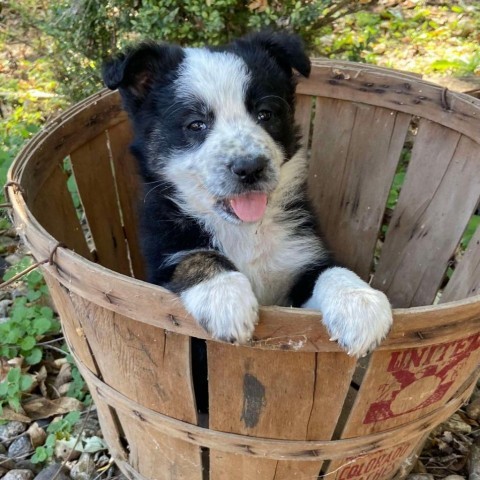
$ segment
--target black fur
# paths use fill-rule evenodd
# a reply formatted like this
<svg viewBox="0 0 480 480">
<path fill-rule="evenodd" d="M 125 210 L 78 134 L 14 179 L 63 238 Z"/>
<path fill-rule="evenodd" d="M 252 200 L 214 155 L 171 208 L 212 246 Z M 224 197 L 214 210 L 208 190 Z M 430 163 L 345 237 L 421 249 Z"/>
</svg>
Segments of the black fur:
<svg viewBox="0 0 480 480">
<path fill-rule="evenodd" d="M 198 99 L 180 100 L 176 98 L 175 85 L 185 53 L 180 47 L 149 42 L 130 49 L 103 65 L 104 83 L 111 89 L 118 88 L 134 128 L 134 141 L 131 149 L 138 161 L 139 170 L 144 183 L 140 217 L 140 240 L 148 271 L 147 279 L 152 283 L 164 286 L 179 294 L 221 272 L 237 270 L 232 262 L 214 248 L 211 235 L 195 217 L 186 215 L 177 204 L 175 186 L 159 172 L 171 151 L 189 146 L 193 147 L 203 142 L 208 132 L 193 132 L 184 126 L 200 118 L 209 127 L 215 124 L 215 115 Z M 294 70 L 305 76 L 310 74 L 310 63 L 299 37 L 278 32 L 259 32 L 212 50 L 234 53 L 243 59 L 251 75 L 251 82 L 246 93 L 246 108 L 252 118 L 256 118 L 264 111 L 273 112 L 272 119 L 260 124 L 285 153 L 286 162 L 299 150 L 299 135 L 294 123 L 296 78 Z M 300 306 L 310 297 L 316 279 L 321 271 L 333 265 L 332 260 L 328 256 L 310 267 L 298 277 L 289 297 L 293 305 Z M 199 408 L 204 411 L 208 408 L 206 376 L 206 352 L 204 342 L 196 339 L 193 343 L 195 389 Z M 294 215 L 310 211 L 305 194 L 301 194 L 284 208 Z M 295 233 L 299 235 L 312 235 L 316 229 L 312 214 L 307 214 Z M 250 175 L 245 189 L 261 181 L 259 173 L 255 179 Z M 193 250 L 196 252 L 177 256 L 172 262 L 172 255 Z"/>
<path fill-rule="evenodd" d="M 144 181 L 144 201 L 141 211 L 141 236 L 142 250 L 147 262 L 147 281 L 168 287 L 176 266 L 165 262 L 170 255 L 180 251 L 196 249 L 211 249 L 210 236 L 194 218 L 186 217 L 170 198 L 175 196 L 174 186 L 154 172 L 148 162 L 148 150 L 163 152 L 180 147 L 186 143 L 185 131 L 181 126 L 187 121 L 185 117 L 189 112 L 203 109 L 201 105 L 171 105 L 175 97 L 174 84 L 179 66 L 184 58 L 183 50 L 175 45 L 145 42 L 106 62 L 103 67 L 104 83 L 111 89 L 119 88 L 126 109 L 133 121 L 135 137 L 131 150 L 138 160 L 139 169 Z M 306 77 L 310 72 L 310 63 L 299 36 L 279 32 L 267 31 L 252 34 L 216 50 L 233 52 L 244 60 L 252 74 L 253 81 L 247 93 L 247 109 L 253 114 L 264 109 L 273 110 L 276 114 L 275 120 L 262 125 L 287 154 L 287 160 L 295 154 L 299 147 L 299 135 L 294 123 L 296 77 L 293 68 Z M 160 156 L 157 162 L 163 162 Z"/>
</svg>

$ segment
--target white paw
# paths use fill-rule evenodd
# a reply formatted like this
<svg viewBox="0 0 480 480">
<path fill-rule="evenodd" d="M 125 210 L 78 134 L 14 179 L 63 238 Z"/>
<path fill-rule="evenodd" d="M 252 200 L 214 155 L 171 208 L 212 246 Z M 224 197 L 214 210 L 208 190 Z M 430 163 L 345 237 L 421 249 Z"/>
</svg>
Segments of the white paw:
<svg viewBox="0 0 480 480">
<path fill-rule="evenodd" d="M 364 355 L 375 348 L 386 336 L 392 324 L 392 316 L 391 307 L 385 294 L 372 288 L 354 273 L 344 268 L 334 267 L 323 272 L 317 280 L 312 297 L 303 307 L 319 309 L 323 315 L 323 321 L 331 336 L 331 340 L 337 341 L 350 355 L 359 357 Z"/>
<path fill-rule="evenodd" d="M 187 311 L 215 338 L 226 341 L 243 344 L 250 340 L 258 320 L 258 302 L 253 292 L 249 281 L 241 272 L 224 272 L 185 291 L 180 295 Z"/>
</svg>

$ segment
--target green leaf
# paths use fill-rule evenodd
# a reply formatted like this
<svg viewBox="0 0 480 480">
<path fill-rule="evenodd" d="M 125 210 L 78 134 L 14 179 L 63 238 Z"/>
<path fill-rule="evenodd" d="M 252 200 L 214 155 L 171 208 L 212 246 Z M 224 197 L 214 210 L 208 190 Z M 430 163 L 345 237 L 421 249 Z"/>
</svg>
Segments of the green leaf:
<svg viewBox="0 0 480 480">
<path fill-rule="evenodd" d="M 19 384 L 17 383 L 10 383 L 8 384 L 7 393 L 7 397 L 12 397 L 16 396 L 19 392 Z"/>
<path fill-rule="evenodd" d="M 13 308 L 13 312 L 11 316 L 11 320 L 18 321 L 23 319 L 26 318 L 29 311 L 28 307 L 25 306 L 19 303 L 15 304 Z M 26 301 L 26 298 L 22 299 Z"/>
<path fill-rule="evenodd" d="M 41 349 L 37 347 L 36 347 L 32 349 L 30 354 L 25 358 L 25 360 L 29 365 L 33 365 L 38 364 L 41 360 L 43 356 L 43 353 Z"/>
<path fill-rule="evenodd" d="M 35 464 L 36 463 L 41 463 L 47 460 L 48 456 L 46 448 L 42 446 L 38 447 L 37 447 L 34 454 L 31 458 L 31 462 Z"/>
<path fill-rule="evenodd" d="M 19 367 L 10 369 L 7 375 L 7 381 L 10 383 L 18 383 L 19 380 L 21 375 L 21 371 Z"/>
<path fill-rule="evenodd" d="M 8 385 L 7 381 L 4 381 L 0 383 L 0 398 L 3 397 L 5 397 L 7 394 L 8 389 Z"/>
<path fill-rule="evenodd" d="M 47 319 L 52 320 L 54 316 L 54 313 L 52 309 L 48 307 L 44 306 L 40 308 L 40 311 L 41 315 Z"/>
<path fill-rule="evenodd" d="M 38 335 L 42 335 L 49 331 L 51 329 L 52 325 L 52 321 L 49 319 L 44 317 L 40 317 L 35 319 L 32 324 L 34 330 Z"/>
<path fill-rule="evenodd" d="M 20 343 L 20 347 L 23 351 L 27 351 L 32 350 L 35 345 L 36 345 L 36 341 L 35 337 L 31 336 L 26 336 L 28 337 L 24 337 Z"/>
<path fill-rule="evenodd" d="M 43 275 L 38 270 L 34 270 L 28 274 L 27 277 L 27 281 L 29 285 L 35 286 L 43 281 Z"/>
<path fill-rule="evenodd" d="M 65 421 L 71 426 L 75 425 L 78 421 L 80 418 L 80 412 L 78 411 L 71 411 L 73 412 L 69 412 L 64 418 Z"/>
<path fill-rule="evenodd" d="M 19 398 L 17 397 L 12 397 L 14 398 L 9 398 L 8 401 L 9 406 L 15 411 L 17 412 L 19 411 L 21 407 Z"/>
<path fill-rule="evenodd" d="M 54 447 L 56 442 L 56 436 L 53 434 L 49 434 L 47 437 L 45 444 L 46 447 Z M 62 423 L 60 422 L 53 422 L 56 423 Z"/>
<path fill-rule="evenodd" d="M 47 432 L 53 434 L 62 431 L 63 427 L 63 422 L 62 420 L 58 420 L 49 424 L 47 428 Z M 52 437 L 56 438 L 55 435 Z M 48 442 L 48 437 L 47 440 Z"/>
<path fill-rule="evenodd" d="M 19 386 L 21 391 L 26 391 L 32 386 L 33 382 L 33 377 L 30 375 L 22 375 L 21 377 Z"/>
<path fill-rule="evenodd" d="M 477 229 L 480 225 L 480 216 L 478 215 L 473 215 L 468 224 L 461 241 L 461 248 L 466 249 Z"/>
<path fill-rule="evenodd" d="M 6 343 L 15 344 L 17 343 L 19 339 L 22 335 L 22 330 L 18 327 L 12 327 L 4 340 Z"/>
<path fill-rule="evenodd" d="M 26 295 L 27 299 L 31 302 L 33 302 L 39 299 L 42 295 L 42 293 L 38 290 L 28 290 L 27 294 Z"/>
</svg>

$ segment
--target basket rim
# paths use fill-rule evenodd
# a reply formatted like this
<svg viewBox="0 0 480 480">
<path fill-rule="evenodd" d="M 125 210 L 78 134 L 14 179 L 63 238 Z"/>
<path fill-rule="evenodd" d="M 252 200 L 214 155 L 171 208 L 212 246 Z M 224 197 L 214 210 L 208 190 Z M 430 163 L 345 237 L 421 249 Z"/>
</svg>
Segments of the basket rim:
<svg viewBox="0 0 480 480">
<path fill-rule="evenodd" d="M 137 292 L 141 295 L 149 295 L 155 303 L 163 302 L 171 312 L 167 318 L 154 317 L 147 322 L 174 332 L 206 339 L 213 340 L 187 313 L 180 304 L 177 296 L 163 288 L 110 270 L 83 257 L 68 249 L 59 248 L 55 254 L 56 264 L 42 267 L 63 285 L 88 300 L 95 299 L 98 304 L 140 321 L 139 315 L 107 289 L 114 279 L 121 282 L 122 288 Z M 436 305 L 393 309 L 394 325 L 389 335 L 377 350 L 422 346 L 438 343 L 443 339 L 447 341 L 462 337 L 469 332 L 473 334 L 480 330 L 480 294 L 463 299 Z M 255 332 L 255 339 L 250 346 L 254 348 L 286 350 L 336 352 L 342 351 L 337 344 L 329 341 L 329 337 L 321 322 L 321 313 L 312 310 L 283 307 L 260 307 L 260 322 Z M 42 145 L 80 112 L 106 99 L 113 99 L 117 93 L 105 89 L 72 106 L 53 121 L 49 123 L 26 144 L 14 161 L 7 174 L 7 181 L 22 185 L 25 171 L 41 149 Z M 18 229 L 37 260 L 48 258 L 53 246 L 58 243 L 38 222 L 28 208 L 24 195 L 12 184 L 7 189 L 8 196 L 12 204 Z M 443 88 L 429 82 L 423 81 L 412 75 L 383 68 L 358 63 L 321 60 L 322 66 L 314 66 L 313 71 L 333 72 L 338 64 L 346 71 L 386 75 L 404 81 L 417 82 L 421 85 L 429 85 L 438 92 Z M 85 292 L 74 282 L 71 269 L 74 265 L 77 270 L 89 273 L 96 283 L 90 292 Z M 451 93 L 462 101 L 461 105 L 473 106 L 480 114 L 480 101 L 466 95 Z M 125 120 L 127 115 L 117 113 L 115 124 Z M 304 80 L 299 83 L 299 88 L 309 81 Z M 442 319 L 437 318 L 442 312 Z"/>
<path fill-rule="evenodd" d="M 177 296 L 162 287 L 121 274 L 95 263 L 64 247 L 57 247 L 58 243 L 36 220 L 26 206 L 23 195 L 13 187 L 8 187 L 16 219 L 16 227 L 37 260 L 48 259 L 52 250 L 56 248 L 54 265 L 42 265 L 43 269 L 65 287 L 84 298 L 108 309 L 142 322 L 154 325 L 172 332 L 210 340 L 219 341 L 211 338 L 183 308 Z M 465 337 L 469 333 L 474 334 L 480 331 L 480 294 L 468 298 L 437 305 L 393 309 L 394 324 L 390 333 L 376 351 L 425 346 Z M 329 340 L 329 336 L 321 321 L 321 313 L 313 310 L 274 306 L 260 308 L 260 321 L 255 331 L 254 340 L 249 347 L 272 350 L 335 352 L 343 351 L 337 344 Z M 122 299 L 112 287 L 112 282 L 119 282 L 123 290 L 128 289 L 133 296 L 148 296 L 147 302 L 152 307 L 164 305 L 170 311 L 168 316 L 155 315 L 146 319 L 140 318 L 138 309 L 132 309 L 126 297 Z M 85 284 L 80 273 L 90 275 L 89 290 L 85 292 Z"/>
</svg>

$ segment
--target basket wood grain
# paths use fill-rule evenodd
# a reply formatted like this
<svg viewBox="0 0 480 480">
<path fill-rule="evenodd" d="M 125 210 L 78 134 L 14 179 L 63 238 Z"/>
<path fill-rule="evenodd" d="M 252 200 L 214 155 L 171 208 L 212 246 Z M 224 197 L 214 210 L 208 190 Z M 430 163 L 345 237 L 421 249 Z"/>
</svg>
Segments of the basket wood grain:
<svg viewBox="0 0 480 480">
<path fill-rule="evenodd" d="M 458 254 L 459 243 L 478 204 L 480 193 L 480 101 L 400 72 L 346 62 L 316 61 L 310 78 L 300 80 L 297 90 L 297 118 L 310 159 L 309 190 L 328 244 L 335 246 L 337 258 L 387 294 L 394 307 L 394 326 L 387 340 L 364 362 L 357 363 L 329 340 L 318 312 L 274 307 L 263 308 L 251 347 L 238 347 L 210 340 L 170 292 L 142 281 L 144 268 L 137 241 L 136 213 L 139 181 L 128 148 L 132 134 L 117 93 L 103 91 L 66 111 L 32 140 L 19 155 L 8 177 L 21 186 L 8 188 L 16 226 L 37 260 L 45 259 L 59 242 L 53 262 L 43 267 L 68 342 L 96 402 L 103 432 L 115 459 L 128 478 L 154 480 L 282 480 L 316 478 L 321 473 L 333 479 L 390 479 L 407 458 L 417 452 L 430 430 L 450 416 L 469 397 L 477 379 L 480 353 L 480 232 L 476 231 L 462 255 Z M 192 381 L 190 337 L 207 338 L 210 407 L 207 427 L 197 414 Z M 410 160 L 395 208 L 386 208 L 394 177 L 407 151 Z M 72 197 L 72 174 L 78 189 L 79 201 Z"/>
</svg>

